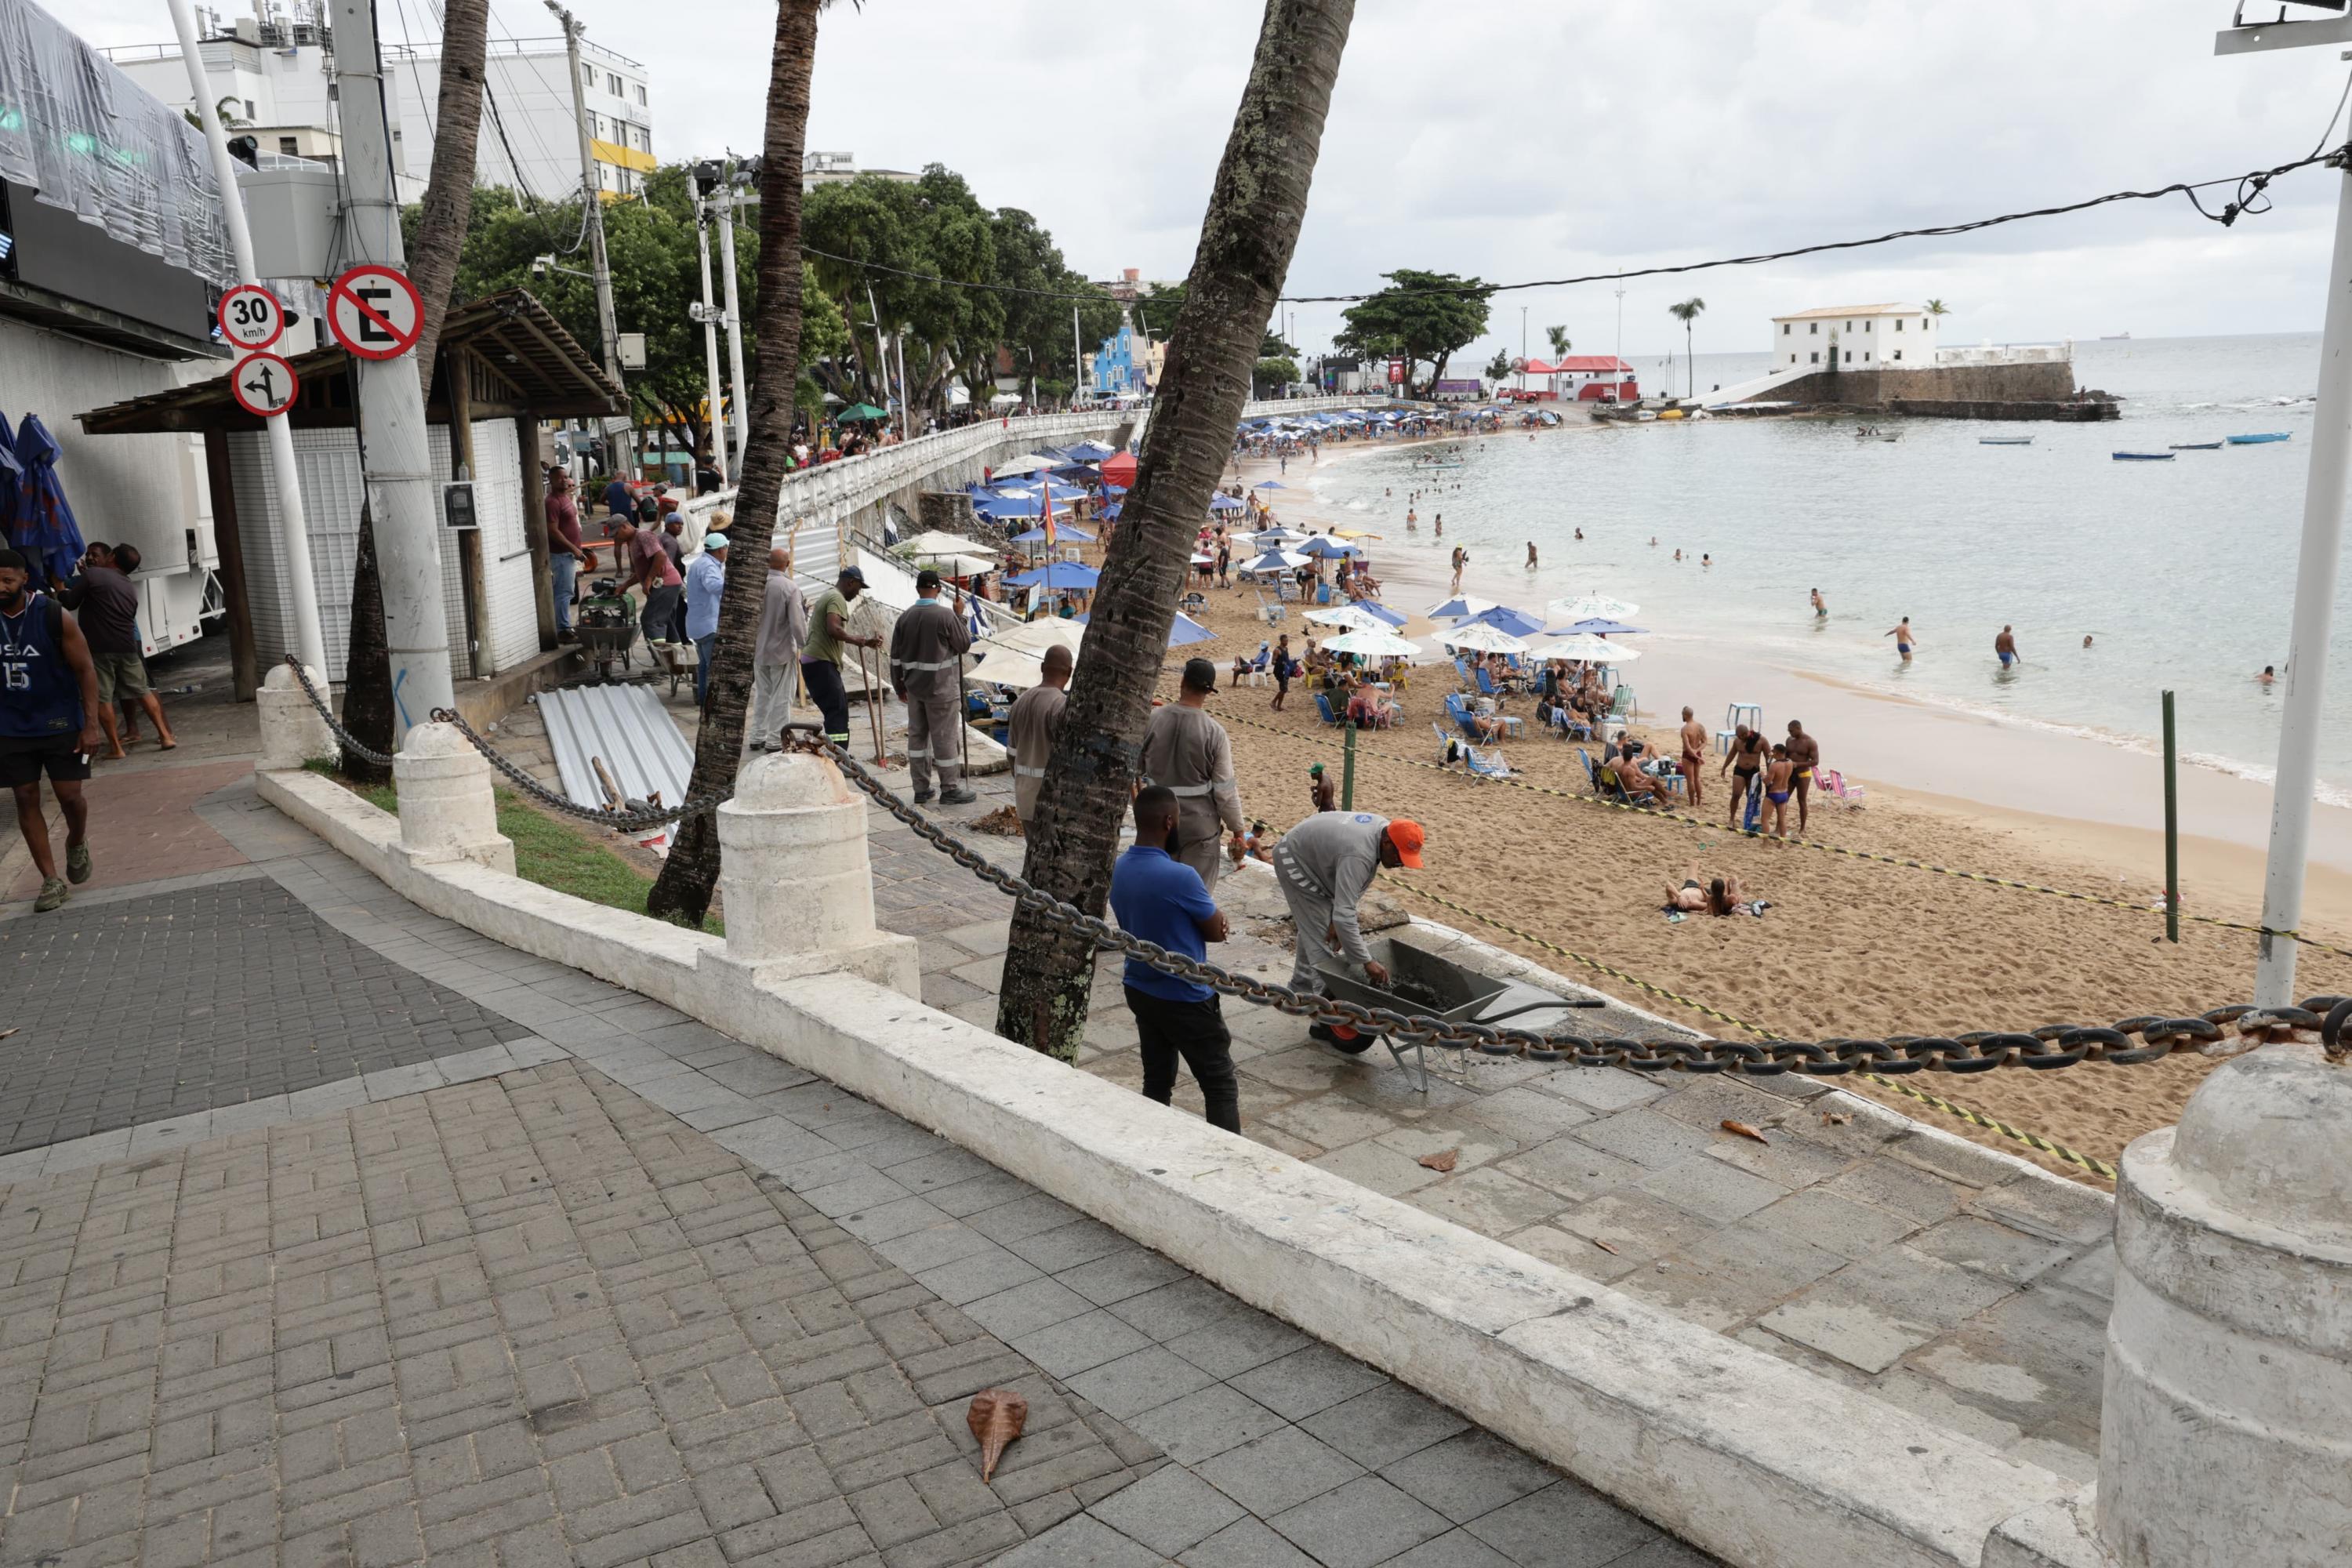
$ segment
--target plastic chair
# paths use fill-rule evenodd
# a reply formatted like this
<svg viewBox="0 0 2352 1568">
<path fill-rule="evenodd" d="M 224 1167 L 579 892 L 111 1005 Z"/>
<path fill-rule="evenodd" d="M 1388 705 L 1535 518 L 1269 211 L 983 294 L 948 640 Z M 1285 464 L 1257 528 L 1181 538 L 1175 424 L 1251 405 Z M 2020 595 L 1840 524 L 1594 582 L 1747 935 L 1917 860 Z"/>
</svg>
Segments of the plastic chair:
<svg viewBox="0 0 2352 1568">
<path fill-rule="evenodd" d="M 1516 775 L 1498 751 L 1492 751 L 1482 756 L 1475 747 L 1464 747 L 1464 753 L 1465 763 L 1473 777 L 1482 779 L 1507 779 Z"/>
<path fill-rule="evenodd" d="M 1499 695 L 1491 677 L 1484 666 L 1480 664 L 1473 672 L 1480 695 L 1492 698 Z"/>
<path fill-rule="evenodd" d="M 1339 727 L 1341 721 L 1335 712 L 1328 696 L 1326 692 L 1317 691 L 1314 695 L 1316 703 L 1323 722 L 1328 726 Z"/>
<path fill-rule="evenodd" d="M 1761 731 L 1763 709 L 1760 704 L 1733 702 L 1728 705 L 1725 727 L 1717 731 L 1717 755 L 1729 754 L 1738 726 L 1745 724 L 1753 731 Z"/>
</svg>

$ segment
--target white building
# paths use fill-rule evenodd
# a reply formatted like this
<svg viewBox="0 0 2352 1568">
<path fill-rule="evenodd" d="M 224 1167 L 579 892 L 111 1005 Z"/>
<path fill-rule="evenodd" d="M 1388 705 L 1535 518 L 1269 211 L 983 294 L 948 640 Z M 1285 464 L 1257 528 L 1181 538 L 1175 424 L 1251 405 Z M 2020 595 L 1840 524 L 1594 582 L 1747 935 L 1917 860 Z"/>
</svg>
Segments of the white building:
<svg viewBox="0 0 2352 1568">
<path fill-rule="evenodd" d="M 1815 309 L 1771 319 L 1770 348 L 1773 374 L 1833 369 L 1932 368 L 1937 363 L 1937 318 L 1922 306 L 1897 302 Z"/>
<path fill-rule="evenodd" d="M 892 169 L 859 168 L 852 152 L 808 150 L 803 153 L 803 192 L 810 191 L 821 185 L 846 184 L 863 175 L 872 175 L 897 183 L 915 183 L 920 179 L 919 174 Z"/>
<path fill-rule="evenodd" d="M 256 0 L 254 14 L 226 20 L 216 12 L 199 12 L 200 47 L 213 102 L 235 119 L 231 135 L 252 134 L 261 153 L 340 163 L 341 134 L 333 91 L 333 34 L 317 0 Z M 575 114 L 564 42 L 554 37 L 491 39 L 487 48 L 485 112 L 477 144 L 479 183 L 526 191 L 544 201 L 562 201 L 576 195 L 581 184 Z M 649 81 L 642 64 L 582 40 L 582 86 L 598 183 L 608 200 L 635 194 L 656 163 L 652 145 Z M 400 199 L 420 201 L 430 174 L 437 109 L 439 47 L 383 43 L 380 51 L 391 87 L 388 111 Z M 107 49 L 106 56 L 143 90 L 176 109 L 194 107 L 186 73 L 177 43 Z"/>
</svg>

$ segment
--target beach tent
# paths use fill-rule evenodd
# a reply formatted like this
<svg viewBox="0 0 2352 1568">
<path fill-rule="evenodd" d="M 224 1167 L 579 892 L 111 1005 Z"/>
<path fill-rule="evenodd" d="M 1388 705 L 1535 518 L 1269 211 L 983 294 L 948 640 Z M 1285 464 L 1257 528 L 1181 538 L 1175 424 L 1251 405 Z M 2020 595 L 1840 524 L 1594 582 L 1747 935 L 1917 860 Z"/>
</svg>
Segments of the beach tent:
<svg viewBox="0 0 2352 1568">
<path fill-rule="evenodd" d="M 1579 634 L 1540 646 L 1531 650 L 1535 658 L 1545 659 L 1564 659 L 1602 664 L 1624 664 L 1638 660 L 1641 656 L 1636 650 L 1610 643 L 1598 637 L 1588 634 Z"/>
<path fill-rule="evenodd" d="M 866 403 L 860 402 L 847 406 L 840 410 L 835 416 L 839 422 L 861 422 L 889 418 L 887 411 Z"/>
<path fill-rule="evenodd" d="M 1055 589 L 1091 590 L 1097 586 L 1099 574 L 1095 569 L 1073 563 L 1055 562 L 1039 568 L 1006 578 L 1005 585 L 1009 587 L 1042 587 Z"/>
<path fill-rule="evenodd" d="M 1545 629 L 1545 622 L 1525 612 L 1507 605 L 1498 605 L 1467 620 L 1465 624 L 1490 626 L 1517 637 L 1528 637 L 1541 634 Z"/>
<path fill-rule="evenodd" d="M 1443 645 L 1454 650 L 1484 653 L 1520 654 L 1528 651 L 1528 644 L 1523 639 L 1482 623 L 1457 626 L 1438 636 L 1437 640 Z"/>
<path fill-rule="evenodd" d="M 1241 564 L 1237 570 L 1249 573 L 1274 573 L 1292 570 L 1310 563 L 1310 557 L 1281 551 L 1269 551 L 1265 553 Z"/>
<path fill-rule="evenodd" d="M 1638 605 L 1603 595 L 1592 595 L 1552 600 L 1547 608 L 1549 616 L 1555 623 L 1570 624 L 1590 619 L 1604 618 L 1629 622 L 1638 612 Z"/>
<path fill-rule="evenodd" d="M 1136 458 L 1131 454 L 1119 453 L 1103 461 L 1101 470 L 1107 484 L 1123 487 L 1131 487 L 1135 479 L 1137 468 Z"/>
<path fill-rule="evenodd" d="M 1439 620 L 1467 620 L 1497 607 L 1495 602 L 1470 595 L 1455 595 L 1423 612 L 1430 618 Z"/>
<path fill-rule="evenodd" d="M 1354 630 L 1331 638 L 1321 645 L 1323 651 L 1337 654 L 1349 654 L 1370 658 L 1418 658 L 1423 651 L 1415 644 L 1383 627 L 1379 630 Z"/>
</svg>

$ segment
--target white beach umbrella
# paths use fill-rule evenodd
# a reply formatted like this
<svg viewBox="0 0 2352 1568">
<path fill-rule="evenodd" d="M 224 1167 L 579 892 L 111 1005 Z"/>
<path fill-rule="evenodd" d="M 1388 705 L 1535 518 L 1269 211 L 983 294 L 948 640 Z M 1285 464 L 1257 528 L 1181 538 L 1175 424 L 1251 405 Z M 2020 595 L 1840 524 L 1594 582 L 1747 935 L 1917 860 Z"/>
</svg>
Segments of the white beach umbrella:
<svg viewBox="0 0 2352 1568">
<path fill-rule="evenodd" d="M 1457 627 L 1438 636 L 1436 641 L 1450 648 L 1485 653 L 1520 654 L 1528 651 L 1528 644 L 1523 639 L 1484 624 L 1474 624 Z"/>
<path fill-rule="evenodd" d="M 1041 657 L 1031 653 L 993 647 L 969 673 L 968 679 L 976 683 L 1001 685 L 1024 689 L 1041 685 L 1044 679 Z"/>
<path fill-rule="evenodd" d="M 1629 621 L 1639 612 L 1639 605 L 1601 594 L 1552 600 L 1548 606 L 1548 614 L 1554 625 L 1561 625 L 1593 619 Z"/>
<path fill-rule="evenodd" d="M 1076 654 L 1083 639 L 1084 627 L 1072 621 L 1055 616 L 1045 616 L 987 637 L 979 640 L 989 648 L 1014 651 L 1040 658 L 1050 646 L 1064 646 Z"/>
<path fill-rule="evenodd" d="M 968 577 L 997 570 L 998 563 L 995 559 L 967 554 L 941 553 L 918 556 L 919 562 L 947 576 Z"/>
<path fill-rule="evenodd" d="M 1323 651 L 1372 658 L 1416 658 L 1423 651 L 1412 641 L 1382 628 L 1378 630 L 1365 629 L 1352 630 L 1329 639 L 1321 645 Z"/>
<path fill-rule="evenodd" d="M 1295 552 L 1270 551 L 1242 564 L 1237 569 L 1254 573 L 1265 573 L 1282 570 L 1292 570 L 1310 563 L 1310 558 Z"/>
<path fill-rule="evenodd" d="M 920 557 L 964 552 L 978 553 L 984 548 L 972 539 L 940 531 L 933 530 L 921 532 L 910 539 L 902 541 L 897 548 L 900 552 Z"/>
<path fill-rule="evenodd" d="M 1255 533 L 1251 536 L 1255 542 L 1265 548 L 1274 548 L 1280 545 L 1300 542 L 1310 536 L 1304 532 L 1286 526 L 1278 526 Z"/>
<path fill-rule="evenodd" d="M 1067 459 L 1058 459 L 1036 454 L 1027 454 L 996 465 L 992 471 L 994 475 L 1024 474 L 1053 469 L 1066 466 Z"/>
<path fill-rule="evenodd" d="M 1642 656 L 1637 650 L 1590 634 L 1578 634 L 1536 647 L 1531 651 L 1533 657 L 1542 659 L 1559 659 L 1621 665 L 1637 661 Z"/>
<path fill-rule="evenodd" d="M 1389 624 L 1364 608 L 1352 604 L 1309 610 L 1303 616 L 1307 621 L 1346 630 L 1385 631 L 1390 629 Z"/>
</svg>

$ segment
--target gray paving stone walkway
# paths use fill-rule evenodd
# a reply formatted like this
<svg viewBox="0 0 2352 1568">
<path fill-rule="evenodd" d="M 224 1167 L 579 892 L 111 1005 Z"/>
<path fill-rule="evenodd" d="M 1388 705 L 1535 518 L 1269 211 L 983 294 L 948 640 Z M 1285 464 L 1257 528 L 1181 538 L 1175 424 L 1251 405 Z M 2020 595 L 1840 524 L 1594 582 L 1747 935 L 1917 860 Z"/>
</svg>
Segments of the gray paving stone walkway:
<svg viewBox="0 0 2352 1568">
<path fill-rule="evenodd" d="M 333 1085 L 340 1105 L 291 1095 L 174 1121 L 175 1139 L 122 1151 L 87 1138 L 0 1160 L 0 1564 L 249 1563 L 730 1566 L 1122 1563 L 1694 1567 L 1707 1560 L 1522 1453 L 908 1122 L 637 995 L 499 947 L 417 910 L 257 802 L 244 784 L 205 803 L 205 818 L 334 931 L 525 1031 L 496 1045 Z M 1030 1430 L 982 1486 L 961 1414 L 971 1391 L 998 1383 L 1031 1399 Z"/>
<path fill-rule="evenodd" d="M 276 1097 L 492 1046 L 531 1032 L 333 930 L 269 877 L 250 874 L 167 891 L 72 905 L 48 915 L 0 918 L 0 991 L 9 997 L 4 1026 L 16 1029 L 0 1061 L 0 1154 Z"/>
</svg>

